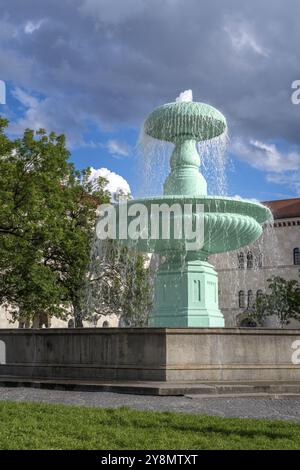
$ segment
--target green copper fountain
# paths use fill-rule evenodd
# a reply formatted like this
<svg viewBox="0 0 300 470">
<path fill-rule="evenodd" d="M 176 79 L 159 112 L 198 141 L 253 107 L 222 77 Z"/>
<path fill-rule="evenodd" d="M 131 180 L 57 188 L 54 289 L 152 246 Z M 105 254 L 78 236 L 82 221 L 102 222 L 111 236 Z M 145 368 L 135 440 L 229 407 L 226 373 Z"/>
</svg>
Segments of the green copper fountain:
<svg viewBox="0 0 300 470">
<path fill-rule="evenodd" d="M 216 271 L 207 260 L 209 255 L 234 250 L 254 242 L 262 233 L 262 225 L 272 217 L 269 209 L 258 203 L 246 200 L 238 200 L 233 198 L 207 195 L 207 184 L 199 170 L 200 160 L 196 144 L 201 141 L 207 141 L 221 136 L 227 129 L 226 119 L 219 111 L 209 105 L 188 100 L 166 104 L 156 109 L 149 115 L 144 124 L 144 132 L 152 138 L 174 143 L 175 147 L 170 160 L 170 172 L 164 183 L 164 196 L 127 201 L 129 210 L 131 205 L 139 203 L 146 207 L 150 215 L 152 206 L 166 204 L 171 207 L 175 204 L 183 209 L 186 204 L 192 207 L 192 213 L 173 214 L 173 225 L 177 218 L 190 218 L 193 225 L 199 215 L 196 211 L 197 206 L 202 208 L 201 225 L 203 233 L 201 246 L 195 249 L 188 249 L 184 233 L 181 239 L 176 238 L 171 229 L 169 238 L 164 238 L 160 232 L 156 240 L 150 235 L 151 215 L 142 236 L 136 240 L 124 239 L 120 241 L 141 251 L 161 254 L 162 261 L 155 278 L 155 295 L 153 309 L 149 319 L 149 327 L 224 327 L 224 318 L 218 306 L 218 279 Z"/>
</svg>

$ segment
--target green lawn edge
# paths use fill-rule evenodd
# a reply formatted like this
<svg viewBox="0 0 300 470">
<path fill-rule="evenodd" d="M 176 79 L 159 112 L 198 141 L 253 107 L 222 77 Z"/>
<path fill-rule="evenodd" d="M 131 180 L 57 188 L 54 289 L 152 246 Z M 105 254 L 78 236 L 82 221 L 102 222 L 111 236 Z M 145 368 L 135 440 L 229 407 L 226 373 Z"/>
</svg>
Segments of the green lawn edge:
<svg viewBox="0 0 300 470">
<path fill-rule="evenodd" d="M 24 449 L 29 450 L 47 449 L 70 450 L 76 449 L 89 450 L 140 450 L 193 450 L 258 449 L 262 450 L 273 449 L 300 449 L 300 424 L 294 422 L 262 419 L 230 418 L 173 412 L 139 411 L 127 408 L 99 408 L 39 403 L 0 401 L 0 450 Z"/>
</svg>

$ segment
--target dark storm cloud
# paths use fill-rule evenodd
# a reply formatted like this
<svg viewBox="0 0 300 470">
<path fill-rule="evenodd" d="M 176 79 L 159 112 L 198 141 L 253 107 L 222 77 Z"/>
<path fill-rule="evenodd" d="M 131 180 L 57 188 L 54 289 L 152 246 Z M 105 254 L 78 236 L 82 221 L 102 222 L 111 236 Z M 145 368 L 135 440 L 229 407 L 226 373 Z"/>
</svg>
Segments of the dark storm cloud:
<svg viewBox="0 0 300 470">
<path fill-rule="evenodd" d="M 32 124 L 39 119 L 49 125 L 74 136 L 78 141 L 85 122 L 93 121 L 103 128 L 120 124 L 139 125 L 144 116 L 155 106 L 174 99 L 183 89 L 192 88 L 195 100 L 206 101 L 220 108 L 227 115 L 231 135 L 249 139 L 265 140 L 283 138 L 291 143 L 300 144 L 300 108 L 291 104 L 291 82 L 300 77 L 299 30 L 300 2 L 296 0 L 254 0 L 247 2 L 236 0 L 52 0 L 11 0 L 2 5 L 0 25 L 0 78 L 13 81 L 14 85 L 31 92 L 41 92 L 46 98 L 25 118 Z"/>
</svg>

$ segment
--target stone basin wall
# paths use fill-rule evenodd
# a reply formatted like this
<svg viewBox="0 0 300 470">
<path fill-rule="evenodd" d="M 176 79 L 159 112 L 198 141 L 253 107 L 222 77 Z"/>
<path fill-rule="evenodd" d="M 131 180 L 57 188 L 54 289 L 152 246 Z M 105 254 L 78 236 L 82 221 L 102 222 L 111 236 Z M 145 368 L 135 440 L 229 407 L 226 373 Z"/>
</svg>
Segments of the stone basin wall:
<svg viewBox="0 0 300 470">
<path fill-rule="evenodd" d="M 238 328 L 233 329 L 221 328 L 201 329 L 197 328 L 179 329 L 155 328 L 113 328 L 63 329 L 0 329 L 0 377 L 49 378 L 93 380 L 189 381 L 246 381 L 269 380 L 292 381 L 300 380 L 300 330 L 289 330 Z"/>
</svg>

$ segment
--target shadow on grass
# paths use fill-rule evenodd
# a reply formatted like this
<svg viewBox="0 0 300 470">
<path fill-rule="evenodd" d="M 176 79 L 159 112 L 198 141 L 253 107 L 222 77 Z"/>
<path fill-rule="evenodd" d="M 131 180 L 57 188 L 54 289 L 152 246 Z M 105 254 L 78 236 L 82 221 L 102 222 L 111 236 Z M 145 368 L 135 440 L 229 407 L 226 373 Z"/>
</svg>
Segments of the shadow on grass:
<svg viewBox="0 0 300 470">
<path fill-rule="evenodd" d="M 130 416 L 132 410 L 126 407 L 122 407 L 117 409 L 105 410 L 111 412 L 113 416 L 107 416 L 105 420 L 100 422 L 105 425 L 112 426 L 116 424 L 116 418 L 118 418 L 118 426 L 128 426 L 156 432 L 166 427 L 171 431 L 186 433 L 186 432 L 195 433 L 212 434 L 212 433 L 221 435 L 225 437 L 237 436 L 248 439 L 252 439 L 261 437 L 271 439 L 282 439 L 291 437 L 291 431 L 289 432 L 285 429 L 289 424 L 288 422 L 276 421 L 272 423 L 265 420 L 257 420 L 238 418 L 230 418 L 214 417 L 203 415 L 191 415 L 188 417 L 192 420 L 200 419 L 198 423 L 177 423 L 173 420 L 182 420 L 186 419 L 186 415 L 177 413 L 173 414 L 169 412 L 156 412 L 156 421 L 152 421 L 153 415 L 150 423 L 145 421 L 148 416 L 141 411 L 135 411 L 142 414 L 141 419 L 139 419 L 135 416 Z M 125 418 L 118 413 L 120 411 L 129 413 L 128 417 Z M 300 424 L 293 424 L 293 429 L 298 428 L 300 440 Z M 225 426 L 221 426 L 219 421 L 228 419 Z M 282 429 L 270 429 L 274 424 Z M 213 422 L 209 425 L 205 424 L 208 420 Z M 149 419 L 152 412 L 144 412 L 149 414 Z M 254 428 L 249 430 L 249 426 Z"/>
</svg>

